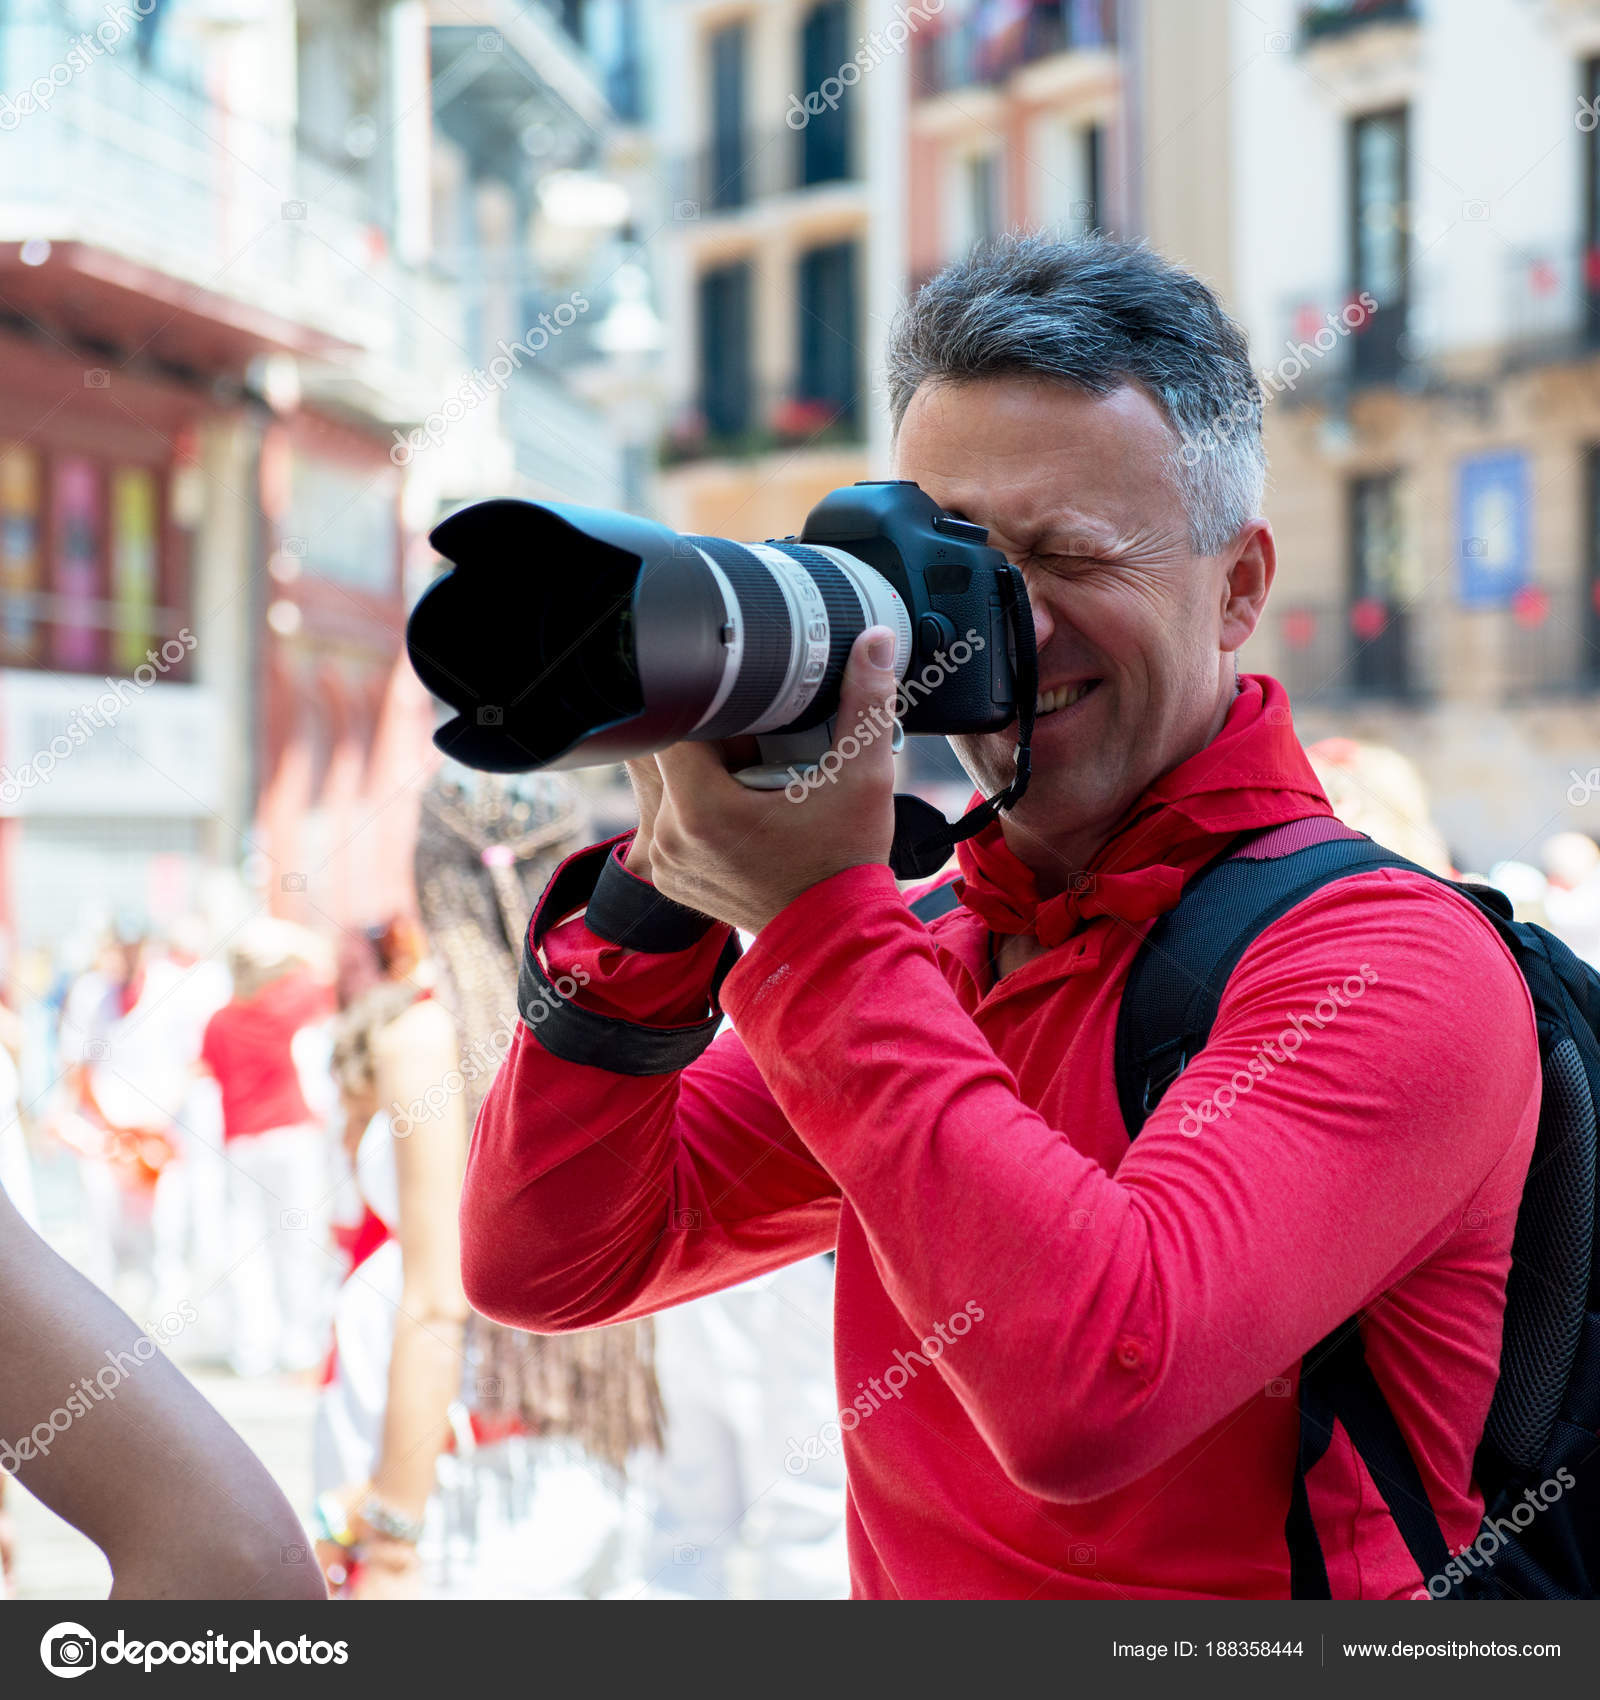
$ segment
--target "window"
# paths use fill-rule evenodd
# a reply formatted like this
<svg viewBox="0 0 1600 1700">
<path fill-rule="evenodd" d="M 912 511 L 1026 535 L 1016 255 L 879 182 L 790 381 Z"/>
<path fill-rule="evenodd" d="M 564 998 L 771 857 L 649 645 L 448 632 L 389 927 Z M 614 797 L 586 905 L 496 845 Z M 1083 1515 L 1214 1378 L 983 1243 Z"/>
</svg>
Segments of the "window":
<svg viewBox="0 0 1600 1700">
<path fill-rule="evenodd" d="M 1586 594 L 1581 627 L 1582 639 L 1579 670 L 1580 681 L 1589 688 L 1600 688 L 1600 446 L 1590 448 L 1587 455 L 1585 500 L 1586 504 L 1585 543 Z"/>
<path fill-rule="evenodd" d="M 1349 256 L 1351 297 L 1367 290 L 1379 304 L 1370 322 L 1353 338 L 1353 368 L 1356 378 L 1371 381 L 1392 378 L 1400 369 L 1406 323 L 1408 288 L 1408 128 L 1406 111 L 1399 109 L 1352 119 L 1349 134 Z"/>
<path fill-rule="evenodd" d="M 855 244 L 845 243 L 814 249 L 800 256 L 798 270 L 798 351 L 797 400 L 827 405 L 832 421 L 853 423 L 857 415 L 859 382 L 859 339 Z"/>
<path fill-rule="evenodd" d="M 745 118 L 747 30 L 741 22 L 717 31 L 709 37 L 710 79 L 712 116 L 710 157 L 705 199 L 712 208 L 733 208 L 743 205 L 748 198 L 748 153 Z"/>
<path fill-rule="evenodd" d="M 1099 124 L 1082 124 L 1052 115 L 1040 120 L 1029 151 L 1035 163 L 1031 215 L 1038 224 L 1070 240 L 1104 227 L 1101 211 L 1103 130 Z"/>
<path fill-rule="evenodd" d="M 835 181 L 850 176 L 850 136 L 854 97 L 852 88 L 846 88 L 834 107 L 824 104 L 797 135 L 801 154 L 799 180 L 804 185 Z M 831 0 L 809 12 L 802 27 L 802 81 L 805 91 L 820 91 L 825 83 L 835 87 L 841 67 L 852 61 L 847 0 Z"/>
<path fill-rule="evenodd" d="M 744 262 L 703 273 L 699 285 L 700 405 L 708 435 L 714 438 L 738 437 L 752 426 L 751 360 L 751 268 Z"/>
<path fill-rule="evenodd" d="M 1583 247 L 1580 270 L 1582 298 L 1582 331 L 1587 347 L 1600 346 L 1600 123 L 1596 123 L 1587 133 L 1580 131 L 1584 156 L 1583 175 L 1584 206 L 1581 223 Z M 1600 57 L 1588 59 L 1582 70 L 1583 98 L 1588 113 L 1600 115 Z"/>
<path fill-rule="evenodd" d="M 1412 694 L 1408 623 L 1410 613 L 1401 601 L 1406 573 L 1406 556 L 1398 478 L 1391 474 L 1357 478 L 1350 487 L 1350 574 L 1349 578 L 1350 680 L 1356 693 L 1400 698 Z"/>
<path fill-rule="evenodd" d="M 43 658 L 41 503 L 41 471 L 39 454 L 26 444 L 0 444 L 0 662 L 13 666 L 39 665 Z"/>
</svg>

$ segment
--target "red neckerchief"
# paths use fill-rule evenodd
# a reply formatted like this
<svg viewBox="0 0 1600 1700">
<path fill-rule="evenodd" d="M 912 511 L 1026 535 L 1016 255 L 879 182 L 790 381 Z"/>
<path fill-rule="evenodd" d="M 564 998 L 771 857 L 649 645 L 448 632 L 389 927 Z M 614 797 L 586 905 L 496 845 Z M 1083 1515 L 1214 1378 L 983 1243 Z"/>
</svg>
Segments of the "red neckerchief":
<svg viewBox="0 0 1600 1700">
<path fill-rule="evenodd" d="M 1034 934 L 1046 949 L 1062 943 L 1084 920 L 1105 915 L 1129 922 L 1147 922 L 1175 906 L 1188 877 L 1221 852 L 1231 837 L 1332 811 L 1294 733 L 1287 695 L 1274 679 L 1247 674 L 1220 733 L 1209 745 L 1156 781 L 1132 807 L 1087 868 L 1074 875 L 1066 891 L 1041 900 L 1033 872 L 1009 849 L 999 821 L 956 847 L 963 878 L 956 884 L 960 901 L 998 934 Z"/>
</svg>

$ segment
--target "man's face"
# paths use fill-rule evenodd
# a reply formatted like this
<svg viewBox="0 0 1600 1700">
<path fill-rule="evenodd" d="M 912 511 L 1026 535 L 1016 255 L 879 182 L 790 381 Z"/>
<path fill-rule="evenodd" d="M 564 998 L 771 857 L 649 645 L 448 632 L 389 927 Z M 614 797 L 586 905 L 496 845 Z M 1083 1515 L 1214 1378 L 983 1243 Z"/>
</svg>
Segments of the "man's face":
<svg viewBox="0 0 1600 1700">
<path fill-rule="evenodd" d="M 1190 546 L 1188 518 L 1168 463 L 1178 443 L 1158 407 L 1142 389 L 1128 385 L 1100 399 L 1055 383 L 1008 378 L 923 388 L 913 397 L 897 440 L 897 471 L 955 514 L 989 528 L 989 541 L 1023 571 L 1037 634 L 1041 709 L 1034 736 L 1031 785 L 1010 821 L 1024 834 L 1079 851 L 1093 846 L 1150 783 L 1203 746 L 1219 731 L 1234 690 L 1232 653 L 1254 623 L 1253 610 L 1241 632 L 1237 610 L 1230 614 L 1230 572 L 1246 539 L 1270 551 L 1249 526 L 1221 557 L 1198 557 Z M 951 739 L 967 771 L 987 795 L 1001 789 L 1014 775 L 1016 724 L 1000 732 Z"/>
</svg>

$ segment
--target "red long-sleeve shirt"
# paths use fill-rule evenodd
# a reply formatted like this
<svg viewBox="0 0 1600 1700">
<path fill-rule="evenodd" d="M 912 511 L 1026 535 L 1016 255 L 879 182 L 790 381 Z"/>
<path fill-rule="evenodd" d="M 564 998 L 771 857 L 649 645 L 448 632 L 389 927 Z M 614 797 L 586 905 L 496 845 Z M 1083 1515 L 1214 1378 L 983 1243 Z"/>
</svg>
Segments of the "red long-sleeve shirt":
<svg viewBox="0 0 1600 1700">
<path fill-rule="evenodd" d="M 1210 1040 L 1130 1146 L 1116 1098 L 1111 1052 L 1118 1003 L 1161 864 L 1191 874 L 1240 831 L 1327 811 L 1272 681 L 1247 679 L 1220 738 L 1153 787 L 1100 857 L 1065 941 L 992 985 L 982 907 L 1028 879 L 993 831 L 966 857 L 964 906 L 924 929 L 882 866 L 848 869 L 791 902 L 726 976 L 721 995 L 734 1026 L 685 1068 L 635 1075 L 559 1058 L 524 1026 L 482 1108 L 462 1205 L 464 1277 L 477 1307 L 522 1327 L 555 1332 L 643 1315 L 837 1245 L 836 1358 L 855 1596 L 1285 1596 L 1289 1589 L 1285 1526 L 1297 1433 L 1297 1360 L 1337 1324 L 1367 1306 L 1366 1355 L 1410 1443 L 1450 1544 L 1471 1539 L 1482 1511 L 1470 1467 L 1494 1384 L 1512 1229 L 1537 1121 L 1540 1074 L 1530 998 L 1509 953 L 1468 905 L 1423 877 L 1388 871 L 1342 880 L 1267 928 L 1232 975 Z M 620 1066 L 632 1035 L 703 1018 L 725 927 L 681 948 L 623 949 L 572 918 L 543 939 L 548 975 L 574 1004 L 612 1022 Z M 1422 1579 L 1342 1430 L 1308 1482 L 1334 1596 L 1408 1597 Z"/>
</svg>

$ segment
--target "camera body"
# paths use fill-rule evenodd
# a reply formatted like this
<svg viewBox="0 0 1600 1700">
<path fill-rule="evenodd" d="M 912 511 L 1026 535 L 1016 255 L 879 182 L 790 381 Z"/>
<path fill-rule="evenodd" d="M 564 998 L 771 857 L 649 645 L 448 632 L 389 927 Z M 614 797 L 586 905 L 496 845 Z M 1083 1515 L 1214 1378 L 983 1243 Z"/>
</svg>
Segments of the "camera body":
<svg viewBox="0 0 1600 1700">
<path fill-rule="evenodd" d="M 912 634 L 911 656 L 903 675 L 909 701 L 900 719 L 906 733 L 943 735 L 998 730 L 1016 716 L 1014 662 L 1000 580 L 1008 569 L 1004 557 L 988 546 L 986 529 L 947 514 L 912 481 L 862 482 L 833 491 L 813 508 L 797 541 L 839 548 L 872 568 L 896 589 L 908 609 Z M 964 660 L 958 643 L 975 652 Z"/>
</svg>

